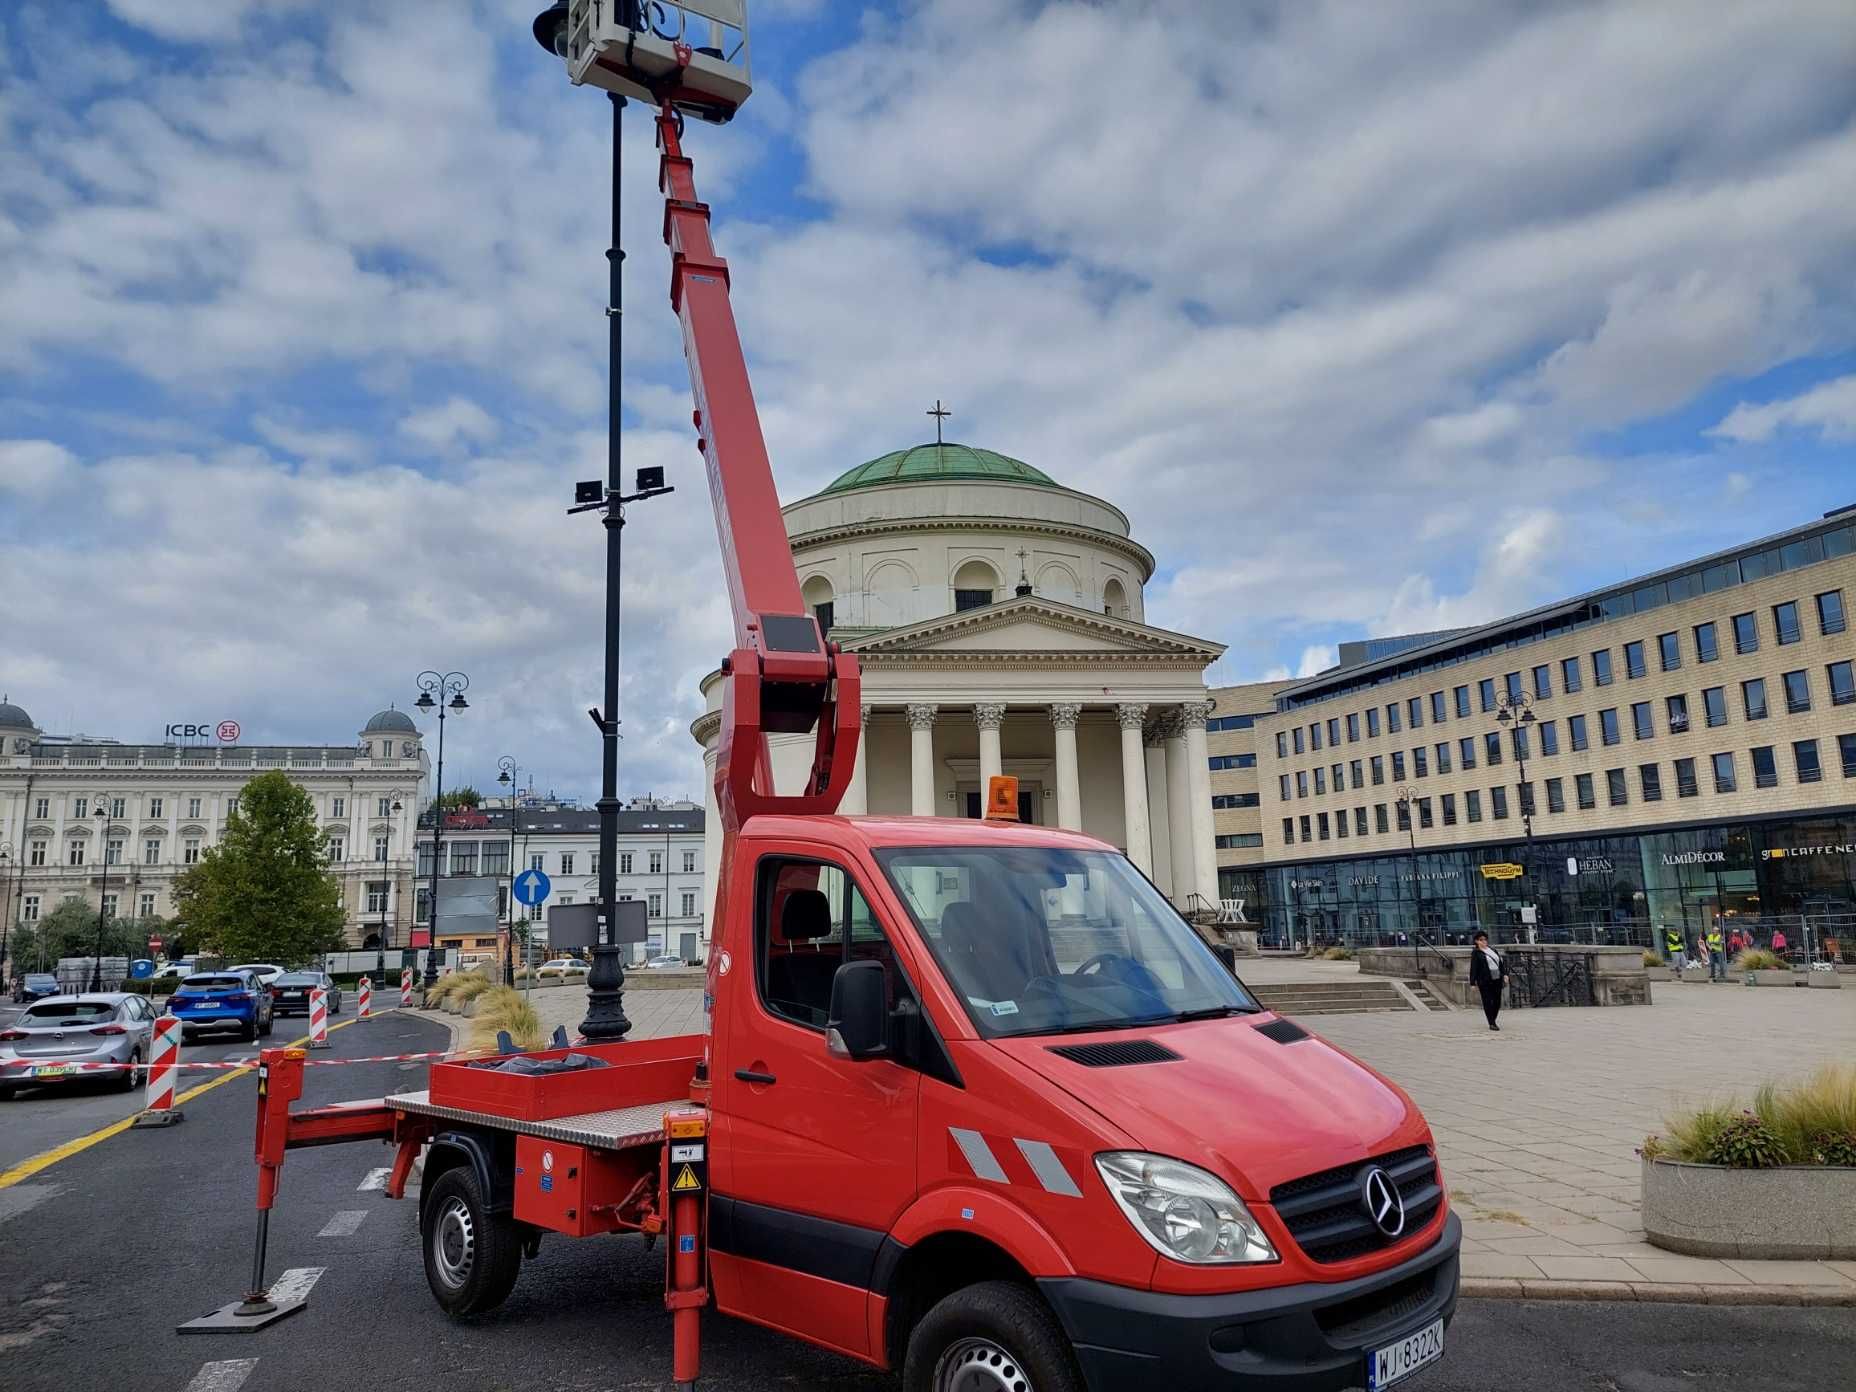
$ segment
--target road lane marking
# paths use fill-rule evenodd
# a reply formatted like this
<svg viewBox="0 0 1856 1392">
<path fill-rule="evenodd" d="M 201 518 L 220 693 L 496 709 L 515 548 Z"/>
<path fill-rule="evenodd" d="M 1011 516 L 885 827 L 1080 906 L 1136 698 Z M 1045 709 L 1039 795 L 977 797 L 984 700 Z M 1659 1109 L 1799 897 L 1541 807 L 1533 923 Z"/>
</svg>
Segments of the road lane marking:
<svg viewBox="0 0 1856 1392">
<path fill-rule="evenodd" d="M 273 1302 L 280 1304 L 307 1299 L 309 1292 L 328 1268 L 312 1267 L 287 1269 L 279 1275 L 269 1288 L 268 1294 Z"/>
<path fill-rule="evenodd" d="M 6 1189 L 54 1165 L 129 1129 L 136 1118 L 132 1115 L 29 1158 L 0 1173 L 0 1190 Z M 177 1109 L 187 1102 L 235 1079 L 250 1076 L 255 1069 L 225 1070 L 219 1076 L 175 1096 L 172 1106 Z M 280 1047 L 300 1047 L 307 1044 L 309 1036 L 305 1036 Z M 330 1026 L 331 1033 L 357 1021 L 349 1020 Z"/>
<path fill-rule="evenodd" d="M 317 1235 L 326 1238 L 338 1238 L 352 1236 L 369 1214 L 367 1210 L 355 1210 L 351 1211 L 338 1211 Z"/>
<path fill-rule="evenodd" d="M 257 1366 L 258 1358 L 207 1361 L 187 1386 L 184 1392 L 236 1392 L 246 1381 Z"/>
<path fill-rule="evenodd" d="M 358 1192 L 362 1192 L 374 1190 L 384 1190 L 392 1167 L 379 1167 L 370 1170 L 358 1187 Z"/>
</svg>

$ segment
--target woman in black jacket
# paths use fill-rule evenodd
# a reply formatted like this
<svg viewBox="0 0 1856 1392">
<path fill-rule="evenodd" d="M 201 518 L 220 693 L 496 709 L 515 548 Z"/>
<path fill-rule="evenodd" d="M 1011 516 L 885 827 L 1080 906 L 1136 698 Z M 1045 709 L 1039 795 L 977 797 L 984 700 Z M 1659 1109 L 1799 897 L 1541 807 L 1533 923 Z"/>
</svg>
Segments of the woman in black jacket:
<svg viewBox="0 0 1856 1392">
<path fill-rule="evenodd" d="M 1499 1032 L 1499 1026 L 1496 1022 L 1501 1005 L 1503 985 L 1508 973 L 1506 963 L 1500 954 L 1490 947 L 1486 932 L 1479 931 L 1473 935 L 1470 963 L 1470 982 L 1478 989 L 1489 1028 Z"/>
</svg>

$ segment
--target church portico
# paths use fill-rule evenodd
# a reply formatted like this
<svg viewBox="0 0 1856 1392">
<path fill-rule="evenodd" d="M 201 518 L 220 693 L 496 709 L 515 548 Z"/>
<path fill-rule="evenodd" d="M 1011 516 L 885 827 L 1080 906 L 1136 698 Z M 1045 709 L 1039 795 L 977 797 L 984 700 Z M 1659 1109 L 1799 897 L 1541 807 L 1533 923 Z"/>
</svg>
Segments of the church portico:
<svg viewBox="0 0 1856 1392">
<path fill-rule="evenodd" d="M 784 510 L 807 598 L 820 622 L 862 664 L 862 742 L 843 813 L 978 817 L 989 777 L 1002 773 L 1018 778 L 1022 819 L 1084 832 L 1122 849 L 1182 908 L 1215 903 L 1217 878 L 1205 722 L 1209 703 L 1203 674 L 1222 645 L 1146 624 L 1140 587 L 1152 575 L 1152 558 L 1129 538 L 1127 519 L 1109 504 L 1066 489 L 1007 457 L 950 444 L 903 451 L 854 470 L 829 488 Z M 784 789 L 803 781 L 812 756 L 811 736 L 771 738 L 775 782 Z M 717 672 L 703 683 L 708 712 L 692 724 L 712 776 L 723 681 Z M 1054 569 L 1052 525 L 1063 531 L 1062 564 Z M 1040 588 L 1052 576 L 1059 594 Z"/>
</svg>

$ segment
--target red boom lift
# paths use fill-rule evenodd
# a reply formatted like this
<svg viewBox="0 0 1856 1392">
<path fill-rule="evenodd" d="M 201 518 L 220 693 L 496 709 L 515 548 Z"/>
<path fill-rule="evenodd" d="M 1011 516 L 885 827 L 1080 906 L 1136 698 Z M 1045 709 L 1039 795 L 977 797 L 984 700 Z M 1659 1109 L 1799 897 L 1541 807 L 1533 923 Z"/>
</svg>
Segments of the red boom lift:
<svg viewBox="0 0 1856 1392">
<path fill-rule="evenodd" d="M 495 1058 L 433 1064 L 427 1090 L 294 1112 L 306 1060 L 296 1049 L 263 1053 L 257 1128 L 260 1234 L 250 1299 L 217 1326 L 264 1319 L 263 1229 L 288 1149 L 375 1138 L 396 1147 L 387 1193 L 401 1198 L 421 1156 L 420 1231 L 428 1283 L 445 1311 L 464 1317 L 499 1305 L 547 1234 L 663 1237 L 677 1388 L 694 1387 L 703 1304 L 903 1374 L 908 1392 L 1099 1392 L 1105 1389 L 1389 1386 L 1439 1356 L 1456 1299 L 1459 1236 L 1424 1118 L 1396 1085 L 1257 1003 L 1119 850 L 1080 834 L 1014 824 L 1016 797 L 989 796 L 1003 820 L 835 816 L 858 749 L 859 671 L 803 607 L 707 207 L 697 199 L 674 98 L 664 96 L 656 119 L 673 303 L 683 328 L 703 452 L 736 625 L 715 781 L 724 829 L 702 1035 L 576 1047 L 599 1067 L 527 1076 Z M 776 790 L 766 736 L 817 732 L 804 788 Z"/>
</svg>

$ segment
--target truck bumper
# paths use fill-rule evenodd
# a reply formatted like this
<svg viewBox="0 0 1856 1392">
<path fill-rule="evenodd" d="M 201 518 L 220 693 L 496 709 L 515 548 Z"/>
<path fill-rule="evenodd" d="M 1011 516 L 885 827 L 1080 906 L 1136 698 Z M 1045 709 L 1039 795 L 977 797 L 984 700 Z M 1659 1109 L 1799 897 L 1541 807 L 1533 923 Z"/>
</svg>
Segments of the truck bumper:
<svg viewBox="0 0 1856 1392">
<path fill-rule="evenodd" d="M 1315 1392 L 1363 1386 L 1367 1351 L 1453 1314 L 1457 1296 L 1461 1222 L 1450 1212 L 1439 1240 L 1422 1253 L 1388 1270 L 1351 1281 L 1208 1295 L 1185 1295 L 1138 1290 L 1080 1278 L 1047 1279 L 1037 1282 L 1070 1338 L 1090 1392 L 1153 1392 L 1154 1388 L 1278 1389 Z"/>
</svg>

